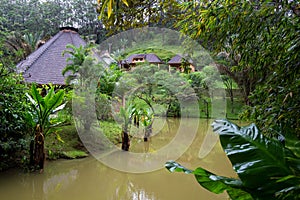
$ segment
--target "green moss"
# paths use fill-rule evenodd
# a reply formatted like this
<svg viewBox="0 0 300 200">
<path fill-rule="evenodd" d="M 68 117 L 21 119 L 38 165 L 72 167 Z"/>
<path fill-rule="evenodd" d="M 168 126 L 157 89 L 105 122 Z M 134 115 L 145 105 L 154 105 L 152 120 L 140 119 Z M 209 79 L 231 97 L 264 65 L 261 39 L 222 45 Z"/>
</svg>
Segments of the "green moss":
<svg viewBox="0 0 300 200">
<path fill-rule="evenodd" d="M 45 150 L 47 159 L 69 158 L 68 157 L 69 153 L 67 152 L 87 152 L 83 145 L 82 144 L 78 136 L 77 131 L 74 125 L 67 125 L 69 126 L 65 126 L 58 128 L 53 129 L 46 138 L 45 141 Z M 72 153 L 75 154 L 77 153 Z"/>
<path fill-rule="evenodd" d="M 70 151 L 62 152 L 62 157 L 70 159 L 74 159 L 79 158 L 87 157 L 88 155 L 86 152 L 78 150 L 72 150 L 74 151 Z"/>
<path fill-rule="evenodd" d="M 76 126 L 72 125 L 62 127 L 58 128 L 52 130 L 46 138 L 45 141 L 45 150 L 47 159 L 53 160 L 55 159 L 64 158 L 71 159 L 85 157 L 88 155 L 86 150 L 82 144 L 79 137 L 77 133 Z M 109 140 L 115 144 L 121 143 L 121 130 L 122 130 L 120 125 L 113 121 L 101 121 L 100 124 L 101 130 Z"/>
<path fill-rule="evenodd" d="M 121 126 L 114 121 L 100 121 L 100 125 L 101 129 L 105 135 L 112 143 L 116 144 L 120 143 L 122 139 L 121 134 L 122 130 Z"/>
</svg>

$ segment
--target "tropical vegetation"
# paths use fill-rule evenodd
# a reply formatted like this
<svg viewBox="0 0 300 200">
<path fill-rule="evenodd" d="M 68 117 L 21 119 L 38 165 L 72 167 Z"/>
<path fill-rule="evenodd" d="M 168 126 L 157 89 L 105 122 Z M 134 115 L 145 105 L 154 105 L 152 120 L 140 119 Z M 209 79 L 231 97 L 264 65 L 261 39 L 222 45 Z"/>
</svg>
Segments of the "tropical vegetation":
<svg viewBox="0 0 300 200">
<path fill-rule="evenodd" d="M 59 125 L 64 122 L 56 120 L 57 117 L 50 115 L 53 115 L 64 108 L 65 104 L 62 104 L 64 100 L 64 91 L 60 90 L 55 93 L 53 86 L 48 90 L 47 94 L 43 97 L 37 89 L 34 83 L 31 88 L 30 95 L 26 94 L 32 106 L 32 111 L 26 114 L 26 121 L 32 129 L 33 134 L 30 145 L 30 164 L 34 166 L 38 166 L 42 171 L 44 169 L 45 153 L 45 138 L 49 132 L 50 129 Z M 57 137 L 60 138 L 60 136 Z"/>
<path fill-rule="evenodd" d="M 291 152 L 286 143 L 292 137 L 295 141 L 292 146 L 293 150 L 299 139 L 299 78 L 299 35 L 300 5 L 298 1 L 193 1 L 168 1 L 169 8 L 176 8 L 177 13 L 162 8 L 166 1 L 152 1 L 148 7 L 148 11 L 142 12 L 143 4 L 138 4 L 135 0 L 123 2 L 105 1 L 115 6 L 114 9 L 107 9 L 107 16 L 100 12 L 106 27 L 112 26 L 112 22 L 121 23 L 121 30 L 145 25 L 160 25 L 166 15 L 159 12 L 150 12 L 156 9 L 173 15 L 172 27 L 193 38 L 210 51 L 217 61 L 219 69 L 236 82 L 243 91 L 244 102 L 248 106 L 241 117 L 254 121 L 265 136 L 262 136 L 254 125 L 241 129 L 226 122 L 220 132 L 220 138 L 223 146 L 238 174 L 240 179 L 233 179 L 217 176 L 203 169 L 199 168 L 194 171 L 186 169 L 175 163 L 168 163 L 167 167 L 172 170 L 176 170 L 194 174 L 201 185 L 217 193 L 226 190 L 232 199 L 268 199 L 272 198 L 293 199 L 299 198 L 299 158 L 295 151 Z M 145 18 L 142 22 L 138 14 L 123 23 L 121 19 L 125 19 L 136 11 L 140 11 Z M 262 150 L 265 157 L 260 157 L 254 153 L 258 149 Z M 102 12 L 106 5 L 99 1 Z M 278 159 L 271 156 L 279 153 Z M 263 181 L 254 177 L 263 176 Z M 247 139 L 248 144 L 240 138 Z M 241 155 L 252 152 L 248 156 Z M 251 156 L 257 156 L 254 161 Z M 260 169 L 254 170 L 258 165 Z M 226 83 L 230 88 L 230 82 Z M 226 76 L 222 79 L 226 81 Z"/>
<path fill-rule="evenodd" d="M 254 121 L 266 133 L 273 135 L 287 129 L 299 136 L 299 106 L 297 97 L 299 85 L 299 30 L 299 2 L 295 1 L 216 1 L 212 2 L 208 1 L 199 2 L 195 1 L 183 2 L 169 1 L 153 1 L 148 4 L 148 11 L 144 8 L 147 4 L 140 4 L 133 0 L 125 2 L 106 1 L 114 8 L 109 16 L 102 12 L 100 17 L 109 19 L 102 21 L 107 28 L 117 28 L 126 29 L 145 25 L 160 26 L 168 14 L 172 15 L 171 26 L 196 40 L 214 55 L 221 69 L 236 82 L 243 91 L 244 102 L 249 106 L 243 116 Z M 138 15 L 131 15 L 136 11 L 140 11 L 145 17 L 144 21 L 140 19 Z M 98 0 L 98 4 L 102 11 L 108 5 Z M 111 20 L 123 25 L 113 27 Z M 131 18 L 122 23 L 122 18 L 126 19 L 129 15 Z M 154 12 L 155 8 L 164 13 Z M 167 3 L 169 9 L 163 9 Z M 109 9 L 105 9 L 108 15 Z"/>
<path fill-rule="evenodd" d="M 195 175 L 200 185 L 213 192 L 220 193 L 226 190 L 232 199 L 299 199 L 299 153 L 297 149 L 300 135 L 299 89 L 300 85 L 299 69 L 300 41 L 300 5 L 298 1 L 235 1 L 231 0 L 209 1 L 164 1 L 160 0 L 146 1 L 127 0 L 117 1 L 111 0 L 92 2 L 77 0 L 53 0 L 49 1 L 29 0 L 19 0 L 13 1 L 1 0 L 0 11 L 0 171 L 13 166 L 39 165 L 42 170 L 45 156 L 49 158 L 83 156 L 72 147 L 80 145 L 80 139 L 75 136 L 70 149 L 64 145 L 64 141 L 59 134 L 68 135 L 68 131 L 74 133 L 71 113 L 78 112 L 71 104 L 72 88 L 80 83 L 82 94 L 88 94 L 86 89 L 96 80 L 96 92 L 93 100 L 74 93 L 73 99 L 81 103 L 86 115 L 80 117 L 79 122 L 87 131 L 95 123 L 102 123 L 104 127 L 111 127 L 117 134 L 104 130 L 114 143 L 123 143 L 123 150 L 130 150 L 130 126 L 141 126 L 144 130 L 145 142 L 151 134 L 152 119 L 158 116 L 179 117 L 191 111 L 193 107 L 181 107 L 180 98 L 187 100 L 197 100 L 198 113 L 192 113 L 189 117 L 214 117 L 212 113 L 212 102 L 208 88 L 226 88 L 228 100 L 227 117 L 236 118 L 239 113 L 242 120 L 251 120 L 257 124 L 241 128 L 227 121 L 218 121 L 213 125 L 220 138 L 222 146 L 237 173 L 238 178 L 228 178 L 216 175 L 201 167 L 195 170 L 189 170 L 174 162 L 169 162 L 166 167 L 172 171 L 181 171 Z M 25 58 L 45 42 L 62 26 L 75 26 L 79 26 L 79 33 L 88 41 L 98 44 L 109 36 L 130 29 L 144 27 L 164 27 L 178 31 L 202 45 L 214 59 L 216 67 L 206 59 L 198 72 L 189 73 L 184 62 L 181 67 L 185 73 L 169 72 L 164 65 L 160 70 L 146 62 L 130 72 L 123 72 L 115 62 L 108 67 L 98 63 L 91 55 L 91 48 L 69 46 L 65 53 L 70 55 L 64 74 L 72 73 L 67 82 L 70 86 L 62 88 L 49 85 L 45 86 L 25 83 L 22 77 L 15 68 L 16 64 Z M 170 52 L 159 50 L 154 43 L 152 47 L 146 44 L 149 38 L 141 34 L 140 36 L 146 43 L 139 49 L 131 48 L 135 42 L 124 40 L 120 41 L 122 49 L 127 48 L 127 54 L 120 55 L 122 51 L 111 52 L 116 59 L 123 59 L 131 53 L 147 53 L 155 50 L 165 61 L 171 57 Z M 182 51 L 189 56 L 195 53 L 193 44 L 187 41 L 182 47 Z M 158 45 L 171 45 L 177 41 L 170 36 Z M 95 102 L 96 120 L 89 117 L 92 110 L 87 106 Z M 123 121 L 123 128 L 111 123 L 114 117 Z M 235 98 L 235 89 L 242 91 L 242 99 Z M 116 114 L 111 109 L 111 104 L 117 105 Z M 126 96 L 131 88 L 135 88 L 130 97 Z M 68 125 L 63 127 L 52 127 L 55 125 Z M 221 77 L 216 72 L 216 68 L 220 70 Z M 245 104 L 244 111 L 239 112 Z M 201 54 L 196 55 L 202 60 Z"/>
</svg>

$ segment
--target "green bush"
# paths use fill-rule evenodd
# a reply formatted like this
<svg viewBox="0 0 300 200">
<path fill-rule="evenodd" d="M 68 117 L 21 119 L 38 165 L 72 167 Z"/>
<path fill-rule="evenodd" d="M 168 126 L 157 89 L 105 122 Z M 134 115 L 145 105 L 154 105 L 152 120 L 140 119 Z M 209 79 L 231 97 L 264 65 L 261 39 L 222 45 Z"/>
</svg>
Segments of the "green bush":
<svg viewBox="0 0 300 200">
<path fill-rule="evenodd" d="M 26 86 L 20 83 L 22 80 L 20 76 L 12 72 L 0 63 L 0 104 L 0 171 L 12 165 L 20 160 L 22 156 L 22 150 L 27 149 L 28 147 L 28 142 L 29 130 L 26 121 L 26 115 L 29 111 L 29 107 L 25 97 L 25 93 L 27 90 Z"/>
</svg>

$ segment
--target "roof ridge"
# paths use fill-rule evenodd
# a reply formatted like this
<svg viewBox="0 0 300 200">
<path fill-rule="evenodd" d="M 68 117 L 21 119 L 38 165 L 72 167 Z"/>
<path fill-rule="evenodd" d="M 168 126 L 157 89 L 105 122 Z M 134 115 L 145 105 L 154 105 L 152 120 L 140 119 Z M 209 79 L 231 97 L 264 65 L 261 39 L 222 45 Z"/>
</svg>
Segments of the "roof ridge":
<svg viewBox="0 0 300 200">
<path fill-rule="evenodd" d="M 69 34 L 72 44 L 74 45 L 74 43 L 73 34 L 71 34 L 73 33 Z"/>
<path fill-rule="evenodd" d="M 58 33 L 49 40 L 43 45 L 41 47 L 37 49 L 24 60 L 17 64 L 17 68 L 19 72 L 25 73 L 28 69 L 28 66 L 30 66 L 35 63 L 38 58 L 40 58 L 43 53 L 56 41 L 62 33 L 62 31 L 59 31 Z M 34 56 L 35 52 L 37 55 L 38 56 Z M 29 60 L 32 58 L 34 58 L 33 60 Z M 24 67 L 23 64 L 26 64 Z M 39 51 L 40 49 L 40 53 Z"/>
</svg>

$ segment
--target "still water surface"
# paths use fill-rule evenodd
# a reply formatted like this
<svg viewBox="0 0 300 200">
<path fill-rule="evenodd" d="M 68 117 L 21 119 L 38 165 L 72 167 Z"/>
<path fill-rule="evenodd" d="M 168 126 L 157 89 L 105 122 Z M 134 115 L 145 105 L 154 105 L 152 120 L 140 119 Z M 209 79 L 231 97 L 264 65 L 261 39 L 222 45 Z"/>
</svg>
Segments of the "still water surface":
<svg viewBox="0 0 300 200">
<path fill-rule="evenodd" d="M 25 174 L 16 170 L 11 170 L 0 174 L 0 200 L 85 200 L 170 200 L 219 200 L 228 199 L 227 194 L 216 195 L 209 192 L 202 188 L 196 181 L 194 176 L 181 173 L 170 173 L 164 168 L 152 172 L 144 173 L 127 173 L 118 171 L 106 166 L 91 156 L 87 158 L 76 160 L 62 160 L 47 162 L 45 167 L 45 171 L 42 175 L 37 173 Z M 206 134 L 210 134 L 210 124 L 213 122 L 209 120 L 200 120 L 199 127 L 195 138 L 189 149 L 176 161 L 191 169 L 194 169 L 199 166 L 203 167 L 214 173 L 225 176 L 236 177 L 229 161 L 221 148 L 219 141 L 205 157 L 199 155 L 199 151 Z M 167 131 L 163 130 L 152 137 L 146 145 L 140 138 L 132 141 L 131 150 L 136 152 L 143 151 L 154 151 L 170 140 L 176 133 L 177 120 L 172 120 L 168 122 Z"/>
</svg>

